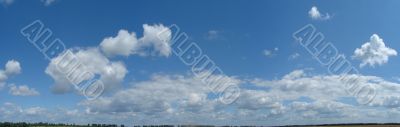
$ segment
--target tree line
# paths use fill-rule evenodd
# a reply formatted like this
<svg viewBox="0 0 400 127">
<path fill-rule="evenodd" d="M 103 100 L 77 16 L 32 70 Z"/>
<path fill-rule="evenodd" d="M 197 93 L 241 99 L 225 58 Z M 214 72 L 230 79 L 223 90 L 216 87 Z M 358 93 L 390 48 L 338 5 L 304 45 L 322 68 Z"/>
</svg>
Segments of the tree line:
<svg viewBox="0 0 400 127">
<path fill-rule="evenodd" d="M 119 125 L 113 124 L 89 124 L 85 125 L 73 124 L 55 123 L 49 123 L 41 122 L 35 123 L 17 122 L 0 122 L 0 127 L 124 127 L 126 126 L 122 124 L 118 126 Z"/>
</svg>

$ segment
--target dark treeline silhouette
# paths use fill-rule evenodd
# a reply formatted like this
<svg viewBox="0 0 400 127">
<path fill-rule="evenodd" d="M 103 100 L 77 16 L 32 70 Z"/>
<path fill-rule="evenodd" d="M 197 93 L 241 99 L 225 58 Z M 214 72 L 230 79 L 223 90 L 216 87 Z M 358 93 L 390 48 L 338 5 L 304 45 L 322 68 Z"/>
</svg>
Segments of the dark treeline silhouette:
<svg viewBox="0 0 400 127">
<path fill-rule="evenodd" d="M 55 123 L 42 123 L 44 122 L 34 123 L 18 122 L 12 123 L 14 122 L 0 122 L 0 127 L 64 127 L 68 126 L 75 127 L 126 127 L 123 124 L 118 126 L 119 125 L 111 124 L 91 124 L 83 125 L 73 124 Z"/>
</svg>

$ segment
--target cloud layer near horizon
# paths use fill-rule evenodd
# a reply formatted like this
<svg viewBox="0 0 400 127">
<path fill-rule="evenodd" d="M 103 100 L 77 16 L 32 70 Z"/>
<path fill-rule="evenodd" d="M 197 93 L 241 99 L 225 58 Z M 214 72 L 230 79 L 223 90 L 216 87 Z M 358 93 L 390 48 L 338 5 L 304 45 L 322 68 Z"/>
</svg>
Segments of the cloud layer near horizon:
<svg viewBox="0 0 400 127">
<path fill-rule="evenodd" d="M 148 80 L 131 83 L 131 87 L 119 91 L 109 96 L 105 96 L 93 101 L 81 101 L 75 108 L 67 109 L 47 109 L 43 107 L 35 107 L 23 108 L 11 103 L 5 103 L 0 109 L 2 119 L 7 120 L 12 120 L 26 118 L 32 119 L 32 121 L 56 121 L 60 119 L 68 119 L 68 122 L 85 123 L 97 122 L 104 123 L 131 123 L 132 121 L 136 124 L 206 124 L 204 121 L 208 121 L 207 124 L 217 124 L 222 125 L 225 123 L 238 124 L 276 125 L 283 124 L 301 124 L 320 123 L 338 121 L 364 122 L 362 121 L 378 117 L 384 118 L 386 122 L 392 122 L 399 118 L 400 102 L 400 94 L 396 91 L 400 89 L 400 84 L 388 81 L 376 76 L 364 76 L 360 75 L 359 79 L 362 84 L 372 85 L 376 90 L 386 94 L 378 94 L 372 103 L 368 105 L 361 105 L 357 103 L 356 98 L 348 94 L 344 88 L 345 84 L 339 81 L 340 76 L 336 75 L 312 75 L 304 70 L 295 70 L 278 79 L 268 80 L 256 78 L 252 79 L 243 79 L 239 77 L 229 77 L 230 80 L 241 87 L 242 94 L 234 103 L 227 105 L 220 103 L 213 93 L 198 79 L 190 75 L 177 75 L 155 74 Z M 282 121 L 290 121 L 290 123 L 285 123 Z M 253 87 L 243 87 L 247 85 Z M 39 116 L 33 119 L 35 115 Z"/>
</svg>

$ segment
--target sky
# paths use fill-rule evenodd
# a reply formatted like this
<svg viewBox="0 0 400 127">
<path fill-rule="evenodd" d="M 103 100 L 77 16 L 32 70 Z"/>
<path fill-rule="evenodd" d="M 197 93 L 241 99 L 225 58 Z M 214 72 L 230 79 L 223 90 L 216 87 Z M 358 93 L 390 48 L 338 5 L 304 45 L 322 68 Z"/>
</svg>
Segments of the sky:
<svg viewBox="0 0 400 127">
<path fill-rule="evenodd" d="M 233 1 L 224 0 L 188 1 L 178 0 L 172 1 L 150 0 L 146 1 L 110 0 L 99 1 L 91 0 L 82 1 L 72 0 L 0 0 L 0 87 L 0 122 L 10 121 L 68 123 L 86 124 L 91 123 L 107 123 L 133 125 L 152 124 L 258 125 L 277 125 L 366 122 L 399 122 L 400 114 L 400 75 L 396 65 L 400 64 L 397 53 L 400 48 L 400 39 L 397 35 L 400 31 L 399 1 L 393 0 L 382 1 L 376 0 L 299 1 L 291 0 L 247 1 L 243 0 Z M 66 73 L 58 68 L 68 53 L 82 65 L 81 71 L 87 72 L 93 76 L 79 75 L 82 82 L 73 83 Z M 90 98 L 76 85 L 92 79 L 99 81 L 102 85 L 100 95 Z M 331 65 L 338 65 L 333 61 L 340 55 L 354 73 L 332 73 Z M 201 56 L 207 56 L 213 68 L 205 68 L 199 74 L 199 68 L 193 63 L 201 63 Z M 225 83 L 215 88 L 202 74 L 216 79 L 222 77 Z M 59 51 L 49 57 L 46 51 L 53 51 L 54 47 L 62 45 L 65 50 Z M 342 80 L 352 77 L 358 81 L 356 87 L 348 87 L 350 83 Z M 45 42 L 40 33 L 46 30 L 52 31 L 49 37 Z M 179 39 L 177 35 L 186 35 L 186 40 Z M 222 73 L 212 73 L 216 67 Z M 319 43 L 317 38 L 323 36 L 323 40 Z M 330 60 L 328 64 L 324 64 L 323 60 Z"/>
</svg>

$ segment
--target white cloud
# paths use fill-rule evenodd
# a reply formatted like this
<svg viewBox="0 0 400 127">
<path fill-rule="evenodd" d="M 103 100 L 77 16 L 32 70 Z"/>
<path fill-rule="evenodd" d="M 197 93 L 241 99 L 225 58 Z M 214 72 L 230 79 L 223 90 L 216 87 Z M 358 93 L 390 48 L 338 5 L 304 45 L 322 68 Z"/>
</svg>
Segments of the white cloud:
<svg viewBox="0 0 400 127">
<path fill-rule="evenodd" d="M 220 37 L 220 32 L 216 30 L 209 30 L 206 35 L 206 39 L 211 40 L 212 40 L 216 39 Z"/>
<path fill-rule="evenodd" d="M 54 121 L 55 123 L 54 118 L 57 114 L 62 114 L 62 112 L 54 111 L 51 112 L 45 108 L 36 106 L 29 107 L 25 108 L 16 104 L 8 102 L 6 102 L 2 105 L 0 105 L 0 119 L 4 120 L 5 121 L 15 121 L 34 122 L 42 122 L 46 121 L 50 122 Z M 56 116 L 59 117 L 61 116 Z"/>
<path fill-rule="evenodd" d="M 83 65 L 82 72 L 86 71 L 100 76 L 100 80 L 104 83 L 105 89 L 107 91 L 113 90 L 116 88 L 120 87 L 120 84 L 123 80 L 128 72 L 123 62 L 119 61 L 112 61 L 107 57 L 118 55 L 127 56 L 131 55 L 152 56 L 169 56 L 171 53 L 171 48 L 169 44 L 171 39 L 171 30 L 161 24 L 159 25 L 150 25 L 144 24 L 143 27 L 144 28 L 143 37 L 137 40 L 135 32 L 130 33 L 126 30 L 119 30 L 117 37 L 107 37 L 101 42 L 99 47 L 79 48 L 71 49 L 73 56 L 76 56 L 79 62 Z M 51 90 L 55 93 L 67 93 L 73 91 L 72 87 L 72 83 L 66 78 L 68 76 L 66 74 L 61 72 L 56 68 L 57 63 L 62 60 L 62 55 L 60 55 L 52 59 L 45 72 L 49 75 L 55 80 L 55 84 Z M 91 77 L 85 77 L 85 80 L 87 80 Z"/>
<path fill-rule="evenodd" d="M 277 125 L 280 120 L 294 119 L 300 121 L 320 120 L 320 118 L 326 118 L 330 120 L 355 119 L 361 119 L 371 109 L 349 104 L 339 101 L 342 97 L 355 98 L 346 92 L 345 86 L 340 80 L 340 75 L 311 75 L 302 70 L 295 70 L 277 79 L 271 80 L 256 79 L 242 80 L 236 77 L 228 77 L 237 85 L 252 84 L 258 89 L 251 89 L 247 87 L 242 87 L 241 94 L 237 101 L 230 105 L 221 104 L 217 99 L 212 97 L 211 90 L 198 79 L 192 76 L 178 75 L 155 75 L 149 80 L 131 83 L 131 87 L 119 90 L 114 94 L 108 94 L 93 101 L 83 101 L 79 103 L 79 108 L 71 110 L 67 109 L 58 114 L 40 107 L 22 108 L 9 103 L 0 108 L 0 114 L 4 114 L 0 118 L 6 120 L 10 118 L 8 114 L 21 114 L 21 116 L 40 115 L 36 118 L 46 121 L 69 119 L 73 122 L 81 122 L 92 123 L 98 121 L 105 123 L 111 122 L 130 123 L 134 122 L 141 124 L 149 123 L 153 124 L 180 123 L 184 122 L 206 124 L 204 120 L 213 124 L 232 122 L 239 122 L 246 125 L 245 121 L 261 121 L 251 125 Z M 110 56 L 115 55 L 129 56 L 134 54 L 141 55 L 150 55 L 169 56 L 171 51 L 169 44 L 162 40 L 171 40 L 171 35 L 169 31 L 160 41 L 157 37 L 159 30 L 166 30 L 164 26 L 160 25 L 151 26 L 144 24 L 144 37 L 137 39 L 135 34 L 121 29 L 116 37 L 108 37 L 101 42 L 100 47 L 84 48 L 78 48 L 72 49 L 73 54 L 78 57 L 83 66 L 88 66 L 84 69 L 99 75 L 108 90 L 118 86 L 128 72 L 123 62 L 110 60 L 105 54 Z M 376 86 L 377 90 L 386 93 L 377 96 L 378 100 L 373 102 L 373 106 L 381 106 L 386 108 L 395 109 L 399 107 L 400 96 L 397 91 L 400 90 L 399 84 L 386 81 L 379 77 L 371 76 L 359 76 L 361 83 Z M 46 70 L 46 74 L 50 75 L 55 81 L 54 92 L 59 93 L 71 91 L 72 86 L 61 72 L 56 69 L 56 63 L 61 60 L 60 56 L 51 60 Z M 28 86 L 14 86 L 10 89 L 16 89 L 20 91 L 35 91 Z M 280 49 L 275 48 L 262 52 L 267 56 L 272 56 Z M 0 81 L 7 78 L 6 71 L 0 71 Z M 8 73 L 16 74 L 16 68 L 10 65 Z M 311 101 L 300 101 L 300 97 L 310 98 Z M 382 110 L 377 110 L 376 114 L 385 115 Z M 155 48 L 149 52 L 147 48 Z M 27 117 L 12 117 L 22 119 Z M 380 117 L 384 119 L 389 117 Z"/>
<path fill-rule="evenodd" d="M 19 62 L 15 60 L 9 60 L 5 65 L 5 70 L 0 70 L 0 89 L 2 89 L 6 83 L 5 83 L 7 79 L 11 76 L 21 73 L 21 69 L 22 70 Z"/>
<path fill-rule="evenodd" d="M 314 20 L 327 20 L 331 18 L 331 17 L 328 13 L 324 14 L 321 14 L 316 6 L 313 6 L 309 11 L 308 13 L 310 18 L 312 18 Z"/>
<path fill-rule="evenodd" d="M 119 30 L 117 37 L 110 37 L 106 38 L 101 42 L 100 46 L 103 52 L 109 56 L 119 55 L 126 56 L 135 54 L 145 56 L 151 55 L 154 56 L 158 55 L 160 56 L 164 56 L 168 57 L 171 53 L 170 42 L 171 37 L 171 33 L 170 29 L 162 25 L 163 24 L 157 25 L 152 25 L 144 24 L 143 26 L 144 30 L 144 34 L 142 38 L 137 39 L 135 32 L 130 33 L 126 30 Z M 161 36 L 160 32 L 165 32 Z M 153 47 L 153 51 L 149 50 Z"/>
<path fill-rule="evenodd" d="M 130 33 L 126 30 L 121 30 L 117 33 L 119 34 L 115 37 L 110 37 L 106 38 L 102 41 L 100 45 L 102 50 L 108 55 L 118 55 L 129 56 L 130 54 L 134 54 L 135 50 L 139 49 L 138 48 L 138 41 L 134 32 Z"/>
<path fill-rule="evenodd" d="M 305 72 L 303 71 L 305 70 L 295 70 L 291 72 L 290 73 L 285 75 L 284 77 L 283 75 L 283 79 L 295 79 L 300 78 L 306 76 Z"/>
<path fill-rule="evenodd" d="M 41 0 L 41 1 L 45 6 L 49 6 L 55 2 L 57 1 L 55 0 Z"/>
<path fill-rule="evenodd" d="M 321 100 L 336 101 L 339 99 L 344 97 L 357 99 L 348 92 L 347 84 L 341 81 L 343 76 L 335 75 L 326 76 L 322 75 L 316 75 L 314 76 L 306 74 L 303 70 L 295 70 L 290 73 L 286 75 L 281 79 L 277 80 L 264 80 L 256 79 L 250 82 L 258 86 L 263 87 L 270 89 L 268 93 L 269 96 L 278 96 L 282 100 L 292 100 L 296 99 L 300 97 L 306 97 L 310 98 L 314 100 Z M 400 91 L 400 84 L 384 80 L 383 78 L 374 76 L 352 75 L 343 75 L 349 78 L 356 78 L 359 84 L 372 86 L 377 93 L 375 98 L 370 104 L 370 106 L 381 106 L 389 108 L 400 108 L 400 94 L 396 91 Z"/>
<path fill-rule="evenodd" d="M 50 111 L 37 107 L 22 108 L 13 104 L 7 104 L 0 108 L 0 118 L 6 120 L 11 118 L 20 119 L 29 118 L 29 115 L 40 114 L 36 118 L 46 121 L 52 121 L 61 120 L 69 122 L 80 123 L 86 124 L 100 121 L 102 123 L 132 123 L 132 118 L 134 123 L 139 124 L 170 124 L 174 123 L 191 124 L 213 124 L 220 125 L 225 123 L 229 123 L 241 125 L 247 124 L 258 125 L 281 125 L 285 120 L 290 122 L 284 124 L 311 124 L 331 122 L 359 122 L 372 119 L 372 122 L 383 120 L 390 122 L 397 121 L 400 117 L 400 95 L 398 92 L 400 89 L 400 84 L 387 81 L 379 77 L 373 76 L 358 76 L 360 84 L 370 85 L 375 86 L 376 90 L 380 93 L 370 106 L 359 105 L 354 102 L 341 101 L 341 98 L 355 98 L 346 92 L 345 85 L 339 80 L 341 76 L 335 75 L 312 75 L 303 70 L 295 70 L 279 78 L 271 80 L 256 79 L 242 80 L 236 77 L 229 77 L 235 84 L 241 86 L 247 84 L 255 85 L 259 89 L 252 89 L 245 86 L 241 87 L 241 95 L 235 102 L 230 105 L 224 105 L 211 96 L 210 91 L 205 84 L 201 83 L 201 80 L 192 76 L 159 74 L 153 75 L 151 79 L 132 83 L 131 87 L 118 91 L 114 95 L 105 96 L 93 101 L 81 101 L 76 109 L 66 109 Z M 12 114 L 19 114 L 23 117 L 17 117 Z M 309 98 L 307 101 L 299 98 Z"/>
<path fill-rule="evenodd" d="M 7 62 L 5 66 L 5 73 L 8 75 L 15 75 L 20 73 L 21 71 L 20 63 L 19 62 L 14 60 L 11 60 Z"/>
<path fill-rule="evenodd" d="M 272 80 L 261 80 L 257 79 L 250 82 L 258 86 L 270 89 L 268 93 L 269 95 L 274 96 L 278 95 L 283 100 L 292 100 L 296 99 L 300 97 L 307 97 L 314 100 L 326 100 L 335 101 L 343 97 L 354 98 L 349 92 L 347 84 L 341 80 L 344 76 L 348 79 L 349 78 L 356 78 L 359 84 L 373 86 L 377 91 L 381 92 L 387 89 L 381 87 L 389 87 L 387 83 L 382 82 L 383 78 L 372 76 L 352 75 L 312 75 L 308 74 L 303 70 L 295 70 L 290 73 L 284 76 L 280 79 Z M 394 87 L 391 84 L 390 87 Z M 392 93 L 391 91 L 387 93 Z"/>
<path fill-rule="evenodd" d="M 230 105 L 225 105 L 220 103 L 214 98 L 207 97 L 211 91 L 198 79 L 190 76 L 174 75 L 154 75 L 151 80 L 133 83 L 132 88 L 119 91 L 115 94 L 109 97 L 103 97 L 93 101 L 83 101 L 79 105 L 86 107 L 86 113 L 99 115 L 104 114 L 110 115 L 115 114 L 126 115 L 133 119 L 141 119 L 136 123 L 165 123 L 172 122 L 157 116 L 163 116 L 174 119 L 174 122 L 191 121 L 191 123 L 205 123 L 201 121 L 207 121 L 211 124 L 225 123 L 235 121 L 241 124 L 245 124 L 250 121 L 259 121 L 252 124 L 261 125 L 279 125 L 279 122 L 273 124 L 273 121 L 291 121 L 298 125 L 301 121 L 321 122 L 325 119 L 336 121 L 344 121 L 349 118 L 356 119 L 364 119 L 373 107 L 359 107 L 359 105 L 348 104 L 339 100 L 342 98 L 355 98 L 347 93 L 344 82 L 340 82 L 340 76 L 336 75 L 312 75 L 308 74 L 303 70 L 295 70 L 279 79 L 269 80 L 253 79 L 248 82 L 237 78 L 231 78 L 231 80 L 236 80 L 237 85 L 252 84 L 265 89 L 250 89 L 242 87 L 241 94 L 238 99 Z M 399 107 L 398 101 L 400 97 L 391 97 L 399 95 L 396 91 L 400 90 L 400 84 L 398 84 L 386 81 L 379 77 L 371 76 L 359 76 L 359 83 L 376 86 L 377 91 L 386 93 L 378 95 L 376 100 L 371 104 L 388 108 L 385 110 L 371 110 L 385 119 L 391 117 L 385 114 L 386 110 Z M 302 97 L 310 98 L 310 101 L 303 101 L 298 99 Z M 147 118 L 153 118 L 154 121 L 148 121 Z"/>
<path fill-rule="evenodd" d="M 157 25 L 152 25 L 144 24 L 143 26 L 144 30 L 144 34 L 142 38 L 139 39 L 141 46 L 138 46 L 144 48 L 151 46 L 154 48 L 154 51 L 150 52 L 149 53 L 154 56 L 155 55 L 164 56 L 168 57 L 171 53 L 171 51 L 170 42 L 172 33 L 170 29 L 161 24 Z M 163 34 L 160 34 L 160 32 L 163 32 Z M 144 51 L 142 48 L 142 52 Z"/>
<path fill-rule="evenodd" d="M 14 84 L 9 85 L 10 89 L 9 88 L 9 93 L 15 96 L 36 96 L 41 94 L 33 88 L 30 88 L 26 85 L 17 86 Z"/>
<path fill-rule="evenodd" d="M 122 82 L 125 76 L 128 72 L 125 66 L 122 62 L 118 61 L 111 61 L 105 56 L 100 52 L 98 48 L 92 48 L 82 49 L 78 48 L 76 49 L 72 49 L 73 56 L 75 56 L 82 65 L 81 72 L 89 72 L 100 76 L 100 80 L 104 83 L 105 90 L 111 90 L 119 86 L 120 82 Z M 66 93 L 72 91 L 72 85 L 70 81 L 65 77 L 67 77 L 66 73 L 60 72 L 57 68 L 57 63 L 61 61 L 64 55 L 60 55 L 52 59 L 45 71 L 49 75 L 55 80 L 55 84 L 52 90 L 55 93 Z M 87 77 L 87 79 L 91 77 Z"/>
<path fill-rule="evenodd" d="M 202 83 L 200 79 L 196 79 L 195 77 L 185 77 L 181 75 L 155 75 L 150 79 L 152 80 L 135 83 L 132 88 L 127 89 L 119 91 L 111 97 L 100 98 L 94 101 L 86 101 L 82 103 L 84 105 L 88 107 L 90 112 L 96 113 L 97 112 L 101 113 L 114 112 L 134 112 L 148 114 L 148 115 L 155 114 L 164 113 L 168 114 L 170 111 L 183 110 L 179 112 L 196 112 L 206 110 L 211 110 L 214 108 L 212 103 L 217 103 L 216 99 L 210 100 L 205 99 L 211 91 L 206 85 Z M 175 109 L 178 107 L 173 107 L 174 104 L 179 104 L 181 108 Z"/>
<path fill-rule="evenodd" d="M 352 105 L 342 103 L 334 101 L 320 100 L 318 100 L 314 102 L 300 102 L 296 101 L 291 104 L 290 106 L 293 115 L 300 117 L 312 119 L 319 118 L 341 118 L 345 117 L 346 118 L 350 118 L 354 115 L 357 115 L 355 114 L 351 114 L 354 113 L 355 107 Z"/>
<path fill-rule="evenodd" d="M 0 118 L 5 119 L 8 117 L 15 117 L 20 116 L 16 114 L 20 113 L 24 111 L 21 109 L 22 108 L 14 104 L 9 102 L 5 102 L 3 105 L 3 106 L 0 107 L 0 113 L 3 115 L 0 115 Z"/>
<path fill-rule="evenodd" d="M 8 77 L 3 70 L 0 70 L 0 90 L 4 87 L 5 83 L 5 82 L 8 78 Z"/>
<path fill-rule="evenodd" d="M 272 56 L 272 51 L 270 50 L 264 50 L 263 53 L 265 56 Z"/>
<path fill-rule="evenodd" d="M 359 48 L 358 48 L 354 51 L 353 58 L 357 59 L 362 61 L 360 65 L 360 67 L 365 67 L 363 66 L 367 65 L 374 67 L 376 65 L 382 65 L 388 62 L 390 56 L 395 56 L 397 55 L 397 51 L 386 46 L 383 40 L 377 34 L 373 34 L 370 38 L 370 41 L 365 43 Z"/>
<path fill-rule="evenodd" d="M 31 107 L 24 110 L 24 111 L 27 115 L 34 116 L 44 114 L 46 111 L 46 109 L 41 107 Z"/>
<path fill-rule="evenodd" d="M 208 94 L 212 94 L 210 89 L 200 79 L 191 76 L 175 75 L 155 75 L 150 79 L 151 80 L 133 83 L 131 88 L 119 91 L 110 97 L 102 97 L 93 101 L 83 101 L 80 105 L 85 106 L 88 114 L 109 114 L 113 112 L 121 114 L 127 113 L 136 115 L 130 118 L 145 120 L 139 123 L 152 123 L 152 124 L 168 122 L 168 118 L 172 118 L 175 120 L 183 122 L 185 120 L 193 121 L 193 120 L 198 118 L 205 119 L 210 119 L 214 118 L 214 113 L 222 111 L 224 106 L 223 104 L 219 102 L 217 98 L 208 98 Z M 228 77 L 229 80 L 237 86 L 240 81 L 232 77 Z M 149 121 L 148 118 L 153 118 L 156 117 L 155 121 Z M 195 122 L 200 122 L 196 120 Z"/>
<path fill-rule="evenodd" d="M 266 109 L 270 110 L 275 109 L 283 109 L 284 107 L 282 104 L 280 99 L 276 96 L 272 96 L 267 93 L 267 92 L 256 90 L 244 90 L 241 94 L 240 98 L 235 103 L 238 107 L 240 109 L 257 110 Z"/>
</svg>

